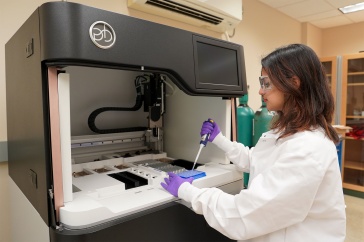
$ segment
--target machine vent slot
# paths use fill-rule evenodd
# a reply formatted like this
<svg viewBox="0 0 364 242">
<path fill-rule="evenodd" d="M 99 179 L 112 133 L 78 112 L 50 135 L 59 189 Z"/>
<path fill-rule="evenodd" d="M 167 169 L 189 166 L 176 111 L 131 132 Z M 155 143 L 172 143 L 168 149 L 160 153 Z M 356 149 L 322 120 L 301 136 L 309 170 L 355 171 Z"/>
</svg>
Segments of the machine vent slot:
<svg viewBox="0 0 364 242">
<path fill-rule="evenodd" d="M 178 13 L 203 21 L 216 25 L 220 24 L 223 20 L 223 19 L 217 16 L 212 15 L 193 8 L 177 3 L 173 1 L 161 0 L 148 0 L 146 3 L 154 6 L 172 11 Z"/>
<path fill-rule="evenodd" d="M 146 185 L 148 184 L 148 180 L 146 179 L 129 172 L 120 172 L 118 173 L 108 174 L 109 176 L 122 182 L 125 184 L 125 188 L 126 190 L 129 189 Z"/>
</svg>

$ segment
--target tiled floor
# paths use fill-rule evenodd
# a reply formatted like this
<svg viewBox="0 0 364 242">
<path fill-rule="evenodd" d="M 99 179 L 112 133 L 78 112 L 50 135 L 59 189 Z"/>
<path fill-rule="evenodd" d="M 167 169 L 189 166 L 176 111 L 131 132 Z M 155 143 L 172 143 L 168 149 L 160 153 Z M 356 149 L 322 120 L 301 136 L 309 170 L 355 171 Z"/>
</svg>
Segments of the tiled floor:
<svg viewBox="0 0 364 242">
<path fill-rule="evenodd" d="M 364 242 L 364 199 L 351 196 L 345 195 L 346 208 L 347 222 L 347 236 L 345 242 Z"/>
<path fill-rule="evenodd" d="M 347 237 L 345 242 L 364 242 L 364 199 L 359 198 L 351 196 L 345 195 L 347 219 Z M 0 162 L 0 215 L 0 242 L 12 242 L 9 240 L 10 236 L 10 227 L 8 222 L 10 218 L 9 209 L 10 205 L 8 200 L 9 196 L 8 185 L 8 170 L 7 162 Z"/>
</svg>

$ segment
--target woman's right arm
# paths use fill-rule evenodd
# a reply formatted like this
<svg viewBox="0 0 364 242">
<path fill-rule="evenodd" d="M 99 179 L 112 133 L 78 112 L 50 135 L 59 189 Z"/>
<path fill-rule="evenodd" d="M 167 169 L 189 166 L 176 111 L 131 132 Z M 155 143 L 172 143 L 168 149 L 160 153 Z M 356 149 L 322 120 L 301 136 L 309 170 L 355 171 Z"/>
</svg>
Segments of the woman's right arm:
<svg viewBox="0 0 364 242">
<path fill-rule="evenodd" d="M 233 142 L 228 139 L 220 133 L 214 138 L 215 139 L 211 142 L 217 146 L 226 153 L 227 158 L 236 165 L 238 169 L 243 171 L 245 172 L 249 172 L 250 168 L 250 161 L 251 153 L 254 149 L 252 148 L 247 147 L 242 144 L 237 142 Z"/>
</svg>

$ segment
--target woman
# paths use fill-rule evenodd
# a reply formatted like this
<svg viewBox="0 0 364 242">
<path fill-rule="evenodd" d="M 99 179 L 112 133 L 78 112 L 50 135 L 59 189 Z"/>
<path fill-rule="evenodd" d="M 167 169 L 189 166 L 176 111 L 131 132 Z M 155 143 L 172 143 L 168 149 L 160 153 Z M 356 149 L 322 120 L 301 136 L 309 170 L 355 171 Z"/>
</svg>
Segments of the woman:
<svg viewBox="0 0 364 242">
<path fill-rule="evenodd" d="M 222 135 L 217 124 L 205 121 L 202 126 L 201 135 L 210 133 L 209 141 L 213 143 L 226 152 L 226 156 L 241 170 L 250 173 L 249 189 L 242 190 L 238 195 L 230 195 L 216 188 L 199 189 L 191 185 L 191 180 L 185 180 L 173 174 L 162 183 L 163 187 L 174 195 L 191 203 L 195 212 L 203 215 L 210 226 L 232 239 L 259 242 L 297 242 L 318 241 L 343 242 L 345 238 L 346 224 L 345 207 L 340 172 L 335 144 L 339 138 L 331 125 L 334 108 L 334 101 L 322 66 L 317 56 L 311 48 L 301 44 L 292 44 L 275 50 L 260 61 L 262 65 L 259 94 L 263 97 L 269 110 L 277 113 L 271 125 L 271 130 L 263 134 L 255 148 L 250 149 L 239 143 L 232 142 Z"/>
</svg>

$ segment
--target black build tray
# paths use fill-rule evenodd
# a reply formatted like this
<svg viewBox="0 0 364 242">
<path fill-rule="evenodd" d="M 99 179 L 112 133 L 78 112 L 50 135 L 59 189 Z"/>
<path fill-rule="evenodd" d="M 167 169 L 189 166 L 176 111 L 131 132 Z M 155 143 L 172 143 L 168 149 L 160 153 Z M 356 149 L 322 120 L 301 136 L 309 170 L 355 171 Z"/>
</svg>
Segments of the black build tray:
<svg viewBox="0 0 364 242">
<path fill-rule="evenodd" d="M 182 167 L 188 170 L 191 170 L 193 166 L 193 162 L 191 161 L 189 161 L 181 159 L 175 159 L 177 160 L 172 160 L 172 162 L 170 164 Z M 196 163 L 195 168 L 196 168 L 203 165 L 204 164 L 198 163 Z"/>
<path fill-rule="evenodd" d="M 125 188 L 126 190 L 129 189 L 146 185 L 148 184 L 148 180 L 139 176 L 136 175 L 129 172 L 120 172 L 118 173 L 108 174 L 109 176 L 122 182 L 125 184 Z"/>
</svg>

